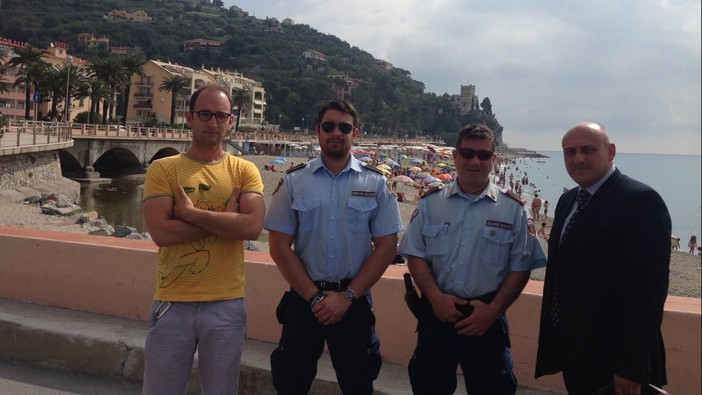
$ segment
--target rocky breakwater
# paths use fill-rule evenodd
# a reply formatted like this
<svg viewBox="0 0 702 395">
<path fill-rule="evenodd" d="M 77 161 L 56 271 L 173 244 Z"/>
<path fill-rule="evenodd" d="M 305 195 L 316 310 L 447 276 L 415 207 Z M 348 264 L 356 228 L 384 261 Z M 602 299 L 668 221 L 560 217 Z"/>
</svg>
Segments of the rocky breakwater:
<svg viewBox="0 0 702 395">
<path fill-rule="evenodd" d="M 39 206 L 43 215 L 59 216 L 67 218 L 78 216 L 74 223 L 80 225 L 82 230 L 86 233 L 92 235 L 110 236 L 114 237 L 130 239 L 150 240 L 151 238 L 148 232 L 140 233 L 134 227 L 119 225 L 114 226 L 110 224 L 104 219 L 99 218 L 98 213 L 94 211 L 84 212 L 83 208 L 73 203 L 70 198 L 59 193 L 46 193 L 39 195 L 32 195 L 28 196 L 23 200 L 23 204 Z"/>
</svg>

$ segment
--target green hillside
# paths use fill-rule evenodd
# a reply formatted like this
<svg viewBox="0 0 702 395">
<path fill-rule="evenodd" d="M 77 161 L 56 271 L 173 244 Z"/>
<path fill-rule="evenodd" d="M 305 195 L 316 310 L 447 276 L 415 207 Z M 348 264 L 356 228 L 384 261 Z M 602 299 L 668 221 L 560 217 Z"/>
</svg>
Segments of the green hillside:
<svg viewBox="0 0 702 395">
<path fill-rule="evenodd" d="M 336 90 L 348 87 L 344 79 L 329 76 L 344 76 L 358 82 L 349 98 L 359 109 L 364 130 L 370 133 L 404 137 L 423 135 L 441 136 L 448 144 L 453 144 L 456 132 L 461 125 L 473 122 L 485 122 L 496 132 L 500 143 L 502 128 L 494 117 L 478 111 L 460 116 L 449 100 L 449 96 L 424 92 L 424 84 L 411 78 L 410 71 L 397 68 L 387 70 L 377 65 L 372 55 L 332 35 L 324 34 L 307 25 L 285 25 L 274 19 L 259 19 L 236 10 L 207 5 L 192 6 L 177 1 L 135 0 L 0 0 L 0 37 L 28 42 L 37 47 L 47 47 L 51 42 L 60 41 L 68 43 L 70 53 L 89 59 L 111 55 L 107 52 L 86 52 L 77 44 L 78 33 L 93 33 L 95 37 L 108 37 L 112 46 L 126 46 L 138 49 L 145 58 L 169 61 L 194 67 L 221 68 L 239 72 L 262 83 L 266 90 L 268 107 L 264 118 L 274 124 L 280 119 L 284 127 L 300 126 L 302 119 L 315 119 L 318 104 L 336 96 Z M 184 40 L 207 39 L 220 41 L 224 47 L 221 52 L 203 51 L 185 56 L 182 50 Z M 148 22 L 106 19 L 111 10 L 144 11 L 153 19 Z M 327 61 L 304 60 L 302 53 L 310 48 L 326 55 Z"/>
</svg>

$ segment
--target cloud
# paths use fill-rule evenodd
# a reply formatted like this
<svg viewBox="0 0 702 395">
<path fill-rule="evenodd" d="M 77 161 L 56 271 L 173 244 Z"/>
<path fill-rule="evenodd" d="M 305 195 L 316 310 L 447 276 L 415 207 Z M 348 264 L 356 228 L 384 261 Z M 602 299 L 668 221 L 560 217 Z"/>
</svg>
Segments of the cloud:
<svg viewBox="0 0 702 395">
<path fill-rule="evenodd" d="M 621 135 L 621 152 L 683 153 L 700 155 L 701 145 L 701 69 L 700 65 L 701 7 L 698 0 L 623 1 L 593 0 L 587 2 L 546 0 L 541 2 L 522 0 L 503 2 L 448 0 L 431 1 L 405 0 L 390 1 L 372 0 L 315 2 L 308 0 L 296 1 L 246 0 L 235 3 L 258 17 L 291 18 L 324 33 L 332 34 L 411 73 L 413 78 L 424 83 L 428 92 L 441 93 L 459 93 L 460 85 L 474 84 L 479 97 L 490 97 L 494 110 L 505 129 L 505 139 L 513 145 L 536 149 L 558 149 L 563 131 L 583 119 L 604 123 L 614 136 Z"/>
</svg>

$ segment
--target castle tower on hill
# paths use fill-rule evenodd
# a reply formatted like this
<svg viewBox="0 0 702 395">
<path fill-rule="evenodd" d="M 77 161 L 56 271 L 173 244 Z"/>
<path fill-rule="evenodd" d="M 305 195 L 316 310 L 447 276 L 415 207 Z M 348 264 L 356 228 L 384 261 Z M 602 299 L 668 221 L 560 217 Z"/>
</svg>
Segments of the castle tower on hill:
<svg viewBox="0 0 702 395">
<path fill-rule="evenodd" d="M 476 89 L 475 85 L 460 85 L 460 94 L 456 95 L 451 95 L 451 101 L 455 107 L 459 109 L 460 114 L 466 114 L 473 111 L 479 110 L 479 104 L 478 97 L 475 93 Z"/>
</svg>

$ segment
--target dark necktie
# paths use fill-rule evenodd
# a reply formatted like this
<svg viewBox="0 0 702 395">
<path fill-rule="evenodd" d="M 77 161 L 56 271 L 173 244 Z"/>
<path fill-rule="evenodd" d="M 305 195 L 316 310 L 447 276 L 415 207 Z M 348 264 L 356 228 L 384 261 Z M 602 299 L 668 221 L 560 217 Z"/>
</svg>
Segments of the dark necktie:
<svg viewBox="0 0 702 395">
<path fill-rule="evenodd" d="M 575 211 L 569 220 L 562 234 L 562 240 L 564 239 L 571 229 L 579 213 L 582 209 L 587 203 L 591 196 L 591 195 L 586 189 L 581 189 L 578 194 L 577 199 L 577 207 Z"/>
<path fill-rule="evenodd" d="M 577 208 L 569 220 L 562 234 L 561 240 L 564 240 L 568 233 L 571 229 L 579 213 L 587 203 L 591 196 L 589 192 L 583 189 L 581 189 L 578 194 L 577 199 Z M 554 327 L 558 327 L 560 310 L 559 307 L 559 293 L 558 276 L 555 277 L 551 303 L 551 316 Z"/>
</svg>

